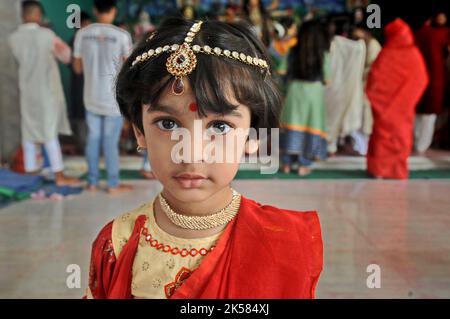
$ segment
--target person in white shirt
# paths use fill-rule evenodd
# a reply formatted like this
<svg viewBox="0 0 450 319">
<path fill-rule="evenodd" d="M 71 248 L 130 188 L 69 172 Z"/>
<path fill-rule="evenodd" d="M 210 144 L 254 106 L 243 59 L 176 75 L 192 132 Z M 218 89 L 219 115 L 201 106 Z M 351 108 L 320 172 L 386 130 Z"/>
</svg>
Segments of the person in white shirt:
<svg viewBox="0 0 450 319">
<path fill-rule="evenodd" d="M 115 98 L 114 87 L 114 80 L 121 65 L 132 49 L 132 42 L 130 34 L 126 31 L 112 25 L 117 12 L 115 0 L 94 0 L 94 13 L 98 21 L 79 31 L 75 37 L 73 58 L 73 68 L 76 73 L 84 73 L 84 102 L 86 110 L 86 119 L 88 130 L 86 153 L 88 165 L 88 188 L 95 191 L 98 187 L 100 147 L 102 144 L 107 174 L 108 192 L 114 193 L 132 190 L 131 186 L 120 183 L 119 146 L 119 141 L 123 124 L 123 119 L 121 115 Z"/>
<path fill-rule="evenodd" d="M 80 184 L 79 180 L 65 176 L 61 149 L 57 134 L 71 135 L 67 114 L 66 102 L 56 59 L 66 64 L 70 63 L 71 55 L 71 48 L 65 43 L 51 30 L 40 26 L 43 14 L 43 10 L 39 1 L 23 1 L 22 6 L 22 16 L 23 22 L 9 38 L 9 45 L 19 65 L 19 81 L 22 145 L 24 153 L 25 173 L 37 174 L 40 170 L 37 159 L 42 144 L 48 156 L 51 168 L 54 174 L 56 184 L 60 186 Z"/>
</svg>

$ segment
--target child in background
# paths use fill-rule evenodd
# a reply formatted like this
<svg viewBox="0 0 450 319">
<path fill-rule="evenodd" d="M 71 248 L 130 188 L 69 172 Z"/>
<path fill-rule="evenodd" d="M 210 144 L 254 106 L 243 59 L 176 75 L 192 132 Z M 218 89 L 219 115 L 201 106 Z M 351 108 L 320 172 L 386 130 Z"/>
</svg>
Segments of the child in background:
<svg viewBox="0 0 450 319">
<path fill-rule="evenodd" d="M 269 52 L 273 62 L 274 62 L 275 78 L 278 83 L 283 95 L 285 94 L 285 89 L 286 79 L 288 64 L 288 58 L 290 50 L 297 44 L 297 25 L 293 19 L 288 17 L 289 18 L 282 18 L 280 22 L 274 23 L 274 28 L 276 32 L 276 37 L 271 43 L 269 48 Z"/>
<path fill-rule="evenodd" d="M 327 136 L 325 124 L 324 87 L 329 78 L 329 66 L 328 58 L 329 42 L 324 30 L 318 21 L 308 21 L 301 26 L 298 36 L 298 44 L 292 48 L 289 58 L 288 79 L 287 95 L 281 117 L 281 145 L 283 169 L 283 173 L 290 173 L 291 165 L 297 162 L 299 166 L 297 171 L 300 176 L 308 175 L 311 171 L 310 167 L 313 161 L 326 159 L 327 153 Z"/>
<path fill-rule="evenodd" d="M 322 266 L 322 242 L 319 220 L 316 212 L 299 212 L 261 204 L 242 195 L 230 185 L 238 170 L 243 153 L 252 154 L 258 151 L 259 139 L 248 135 L 248 129 L 277 128 L 281 102 L 276 86 L 269 73 L 267 52 L 248 25 L 211 21 L 194 23 L 180 19 L 171 19 L 164 22 L 152 37 L 140 44 L 123 66 L 117 81 L 117 97 L 122 113 L 132 122 L 140 149 L 148 149 L 152 170 L 164 189 L 157 196 L 108 223 L 100 232 L 92 247 L 89 288 L 86 297 L 96 298 L 313 298 Z M 181 151 L 183 158 L 174 157 L 173 150 L 179 143 L 173 135 L 179 133 L 194 134 L 193 145 L 189 141 Z M 224 162 L 201 149 L 212 145 L 230 161 Z"/>
<path fill-rule="evenodd" d="M 79 74 L 84 73 L 84 102 L 86 109 L 86 119 L 88 130 L 86 153 L 88 165 L 88 189 L 92 191 L 97 190 L 99 179 L 100 144 L 103 146 L 107 175 L 108 193 L 115 193 L 126 192 L 133 189 L 130 185 L 120 184 L 120 172 L 119 141 L 123 124 L 123 120 L 114 96 L 114 80 L 120 66 L 131 51 L 132 43 L 130 34 L 126 31 L 113 25 L 117 10 L 115 0 L 94 0 L 94 11 L 97 22 L 92 24 L 77 32 L 74 44 L 74 52 L 73 67 L 75 72 Z"/>
</svg>

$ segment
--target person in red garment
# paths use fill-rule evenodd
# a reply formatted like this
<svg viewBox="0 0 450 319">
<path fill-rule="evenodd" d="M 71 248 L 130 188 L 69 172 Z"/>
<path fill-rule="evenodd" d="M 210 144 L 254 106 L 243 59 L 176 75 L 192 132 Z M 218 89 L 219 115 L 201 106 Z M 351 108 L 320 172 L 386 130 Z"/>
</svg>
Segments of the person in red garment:
<svg viewBox="0 0 450 319">
<path fill-rule="evenodd" d="M 87 298 L 228 298 L 313 298 L 323 263 L 323 246 L 320 225 L 317 212 L 289 210 L 263 204 L 242 195 L 230 185 L 237 172 L 242 155 L 258 152 L 260 135 L 238 134 L 239 130 L 279 127 L 281 100 L 275 83 L 271 76 L 266 49 L 246 23 L 231 24 L 217 21 L 192 22 L 177 18 L 167 20 L 145 41 L 138 46 L 123 66 L 118 76 L 116 94 L 122 113 L 132 122 L 140 150 L 147 149 L 154 174 L 164 188 L 159 194 L 139 207 L 123 214 L 106 225 L 100 232 L 93 244 Z M 200 152 L 202 142 L 224 152 L 226 158 L 235 160 L 224 162 L 217 158 L 212 161 L 209 152 Z M 181 152 L 176 151 L 178 143 L 173 134 L 193 133 L 193 151 L 188 142 Z M 211 138 L 199 141 L 196 137 L 198 127 L 205 134 Z M 182 159 L 173 156 L 183 152 Z M 191 141 L 191 135 L 182 138 Z"/>
<path fill-rule="evenodd" d="M 408 172 L 407 159 L 412 150 L 414 118 L 416 107 L 425 90 L 428 83 L 428 75 L 423 57 L 415 45 L 412 30 L 403 20 L 397 19 L 385 26 L 385 45 L 373 65 L 367 82 L 366 93 L 371 103 L 374 119 L 374 125 L 372 134 L 370 138 L 367 159 L 367 167 L 369 174 L 377 178 L 405 179 L 409 176 Z"/>
<path fill-rule="evenodd" d="M 416 34 L 416 42 L 425 59 L 430 76 L 430 83 L 417 109 L 416 128 L 416 140 L 415 146 L 416 150 L 422 153 L 426 151 L 430 146 L 433 140 L 433 134 L 435 130 L 435 123 L 437 118 L 444 110 L 443 106 L 446 83 L 446 61 L 450 47 L 450 30 L 447 26 L 447 15 L 443 12 L 439 12 L 422 26 Z"/>
</svg>

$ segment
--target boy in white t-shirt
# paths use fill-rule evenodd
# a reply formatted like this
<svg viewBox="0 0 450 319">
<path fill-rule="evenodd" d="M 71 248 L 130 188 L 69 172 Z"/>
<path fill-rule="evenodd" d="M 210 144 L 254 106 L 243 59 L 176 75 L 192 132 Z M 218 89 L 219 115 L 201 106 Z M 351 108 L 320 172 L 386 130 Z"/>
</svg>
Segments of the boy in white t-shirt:
<svg viewBox="0 0 450 319">
<path fill-rule="evenodd" d="M 88 128 L 88 135 L 86 149 L 86 153 L 88 164 L 88 186 L 90 190 L 96 190 L 99 178 L 99 167 L 100 145 L 102 145 L 105 158 L 105 163 L 108 179 L 108 192 L 113 193 L 128 191 L 132 189 L 129 185 L 120 184 L 119 177 L 120 170 L 119 165 L 119 141 L 123 124 L 123 119 L 121 115 L 115 98 L 114 87 L 114 80 L 120 67 L 132 48 L 132 41 L 129 33 L 112 25 L 117 12 L 115 0 L 94 0 L 94 11 L 97 21 L 77 33 L 74 44 L 74 55 L 73 68 L 76 73 L 84 73 L 84 102 L 86 109 L 86 120 Z"/>
</svg>

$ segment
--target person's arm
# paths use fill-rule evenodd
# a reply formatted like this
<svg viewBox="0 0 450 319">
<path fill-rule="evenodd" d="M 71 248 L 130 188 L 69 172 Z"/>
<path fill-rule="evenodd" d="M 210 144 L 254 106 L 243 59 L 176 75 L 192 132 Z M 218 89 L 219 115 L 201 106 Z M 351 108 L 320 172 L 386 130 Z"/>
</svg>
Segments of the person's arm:
<svg viewBox="0 0 450 319">
<path fill-rule="evenodd" d="M 78 74 L 82 74 L 83 72 L 83 68 L 82 59 L 80 58 L 75 58 L 75 56 L 72 63 L 72 67 L 75 73 Z"/>
<path fill-rule="evenodd" d="M 128 58 L 131 53 L 133 45 L 131 36 L 127 31 L 127 34 L 123 37 L 122 48 L 122 62 L 125 62 Z"/>
<path fill-rule="evenodd" d="M 324 54 L 323 69 L 323 84 L 326 86 L 330 85 L 331 77 L 331 69 L 330 54 L 329 52 L 325 52 Z"/>
<path fill-rule="evenodd" d="M 82 30 L 80 30 L 76 33 L 75 37 L 73 47 L 74 45 L 73 56 L 72 65 L 73 71 L 77 74 L 82 74 L 83 72 L 83 65 L 81 56 L 82 36 L 81 34 Z"/>
<path fill-rule="evenodd" d="M 61 62 L 65 64 L 69 64 L 71 59 L 71 49 L 69 45 L 65 43 L 62 39 L 56 36 L 55 36 L 53 40 L 53 53 L 57 59 Z"/>
</svg>

